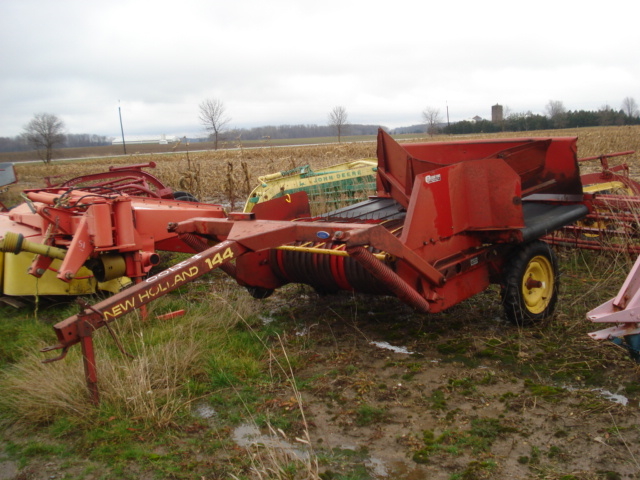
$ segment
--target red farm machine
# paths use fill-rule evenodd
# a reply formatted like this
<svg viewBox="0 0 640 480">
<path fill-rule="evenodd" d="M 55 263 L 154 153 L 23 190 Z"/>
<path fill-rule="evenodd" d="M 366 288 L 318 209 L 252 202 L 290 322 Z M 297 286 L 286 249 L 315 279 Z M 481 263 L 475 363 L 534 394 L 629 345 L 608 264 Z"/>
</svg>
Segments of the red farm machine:
<svg viewBox="0 0 640 480">
<path fill-rule="evenodd" d="M 190 202 L 194 199 L 186 192 L 174 192 L 155 177 L 141 169 L 156 166 L 152 163 L 121 168 L 112 167 L 108 172 L 82 176 L 48 188 L 23 191 L 27 202 L 0 214 L 0 248 L 4 253 L 0 256 L 2 299 L 10 303 L 12 297 L 34 295 L 78 295 L 92 293 L 101 290 L 116 292 L 131 283 L 131 278 L 139 282 L 159 261 L 158 250 L 194 253 L 198 250 L 188 247 L 189 239 L 182 240 L 176 234 L 168 232 L 166 226 L 167 222 L 207 216 L 224 217 L 224 210 L 221 206 Z"/>
<path fill-rule="evenodd" d="M 594 194 L 584 193 L 577 160 L 576 138 L 538 138 L 398 144 L 381 129 L 378 136 L 376 181 L 377 193 L 365 201 L 312 217 L 304 190 L 255 205 L 250 212 L 226 213 L 222 207 L 198 202 L 183 192 L 176 194 L 136 166 L 81 178 L 48 188 L 25 191 L 27 202 L 2 215 L 5 296 L 7 285 L 48 275 L 64 287 L 83 277 L 94 285 L 129 278 L 135 284 L 92 306 L 83 304 L 79 313 L 53 326 L 59 342 L 44 351 L 61 350 L 60 355 L 47 361 L 62 359 L 71 346 L 81 343 L 87 380 L 93 401 L 98 400 L 96 367 L 92 339 L 93 331 L 216 268 L 221 268 L 254 296 L 262 299 L 287 283 L 303 283 L 327 293 L 343 290 L 395 296 L 420 312 L 440 312 L 484 290 L 491 284 L 500 284 L 506 317 L 515 324 L 527 324 L 548 316 L 554 309 L 559 289 L 556 256 L 543 238 L 559 240 L 555 233 L 582 220 L 585 229 L 593 228 L 588 219 L 595 214 Z M 158 263 L 159 250 L 191 253 L 191 257 L 150 277 L 149 270 Z M 6 269 L 12 256 L 19 257 L 29 274 Z M 567 242 L 574 231 L 563 234 Z"/>
</svg>

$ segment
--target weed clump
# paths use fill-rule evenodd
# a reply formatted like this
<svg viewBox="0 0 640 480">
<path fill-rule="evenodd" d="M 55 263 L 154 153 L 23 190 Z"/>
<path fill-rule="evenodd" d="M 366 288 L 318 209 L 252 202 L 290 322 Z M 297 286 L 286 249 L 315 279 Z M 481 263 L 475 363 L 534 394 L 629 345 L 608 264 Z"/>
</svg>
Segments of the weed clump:
<svg viewBox="0 0 640 480">
<path fill-rule="evenodd" d="M 525 379 L 525 385 L 530 391 L 534 396 L 543 398 L 548 401 L 553 402 L 557 402 L 567 393 L 565 389 L 558 387 L 546 385 L 537 384 L 529 379 Z"/>
<path fill-rule="evenodd" d="M 429 398 L 430 408 L 434 410 L 446 410 L 447 405 L 444 392 L 440 389 L 435 389 L 432 393 Z"/>
<path fill-rule="evenodd" d="M 387 420 L 388 416 L 388 413 L 386 409 L 373 406 L 367 404 L 363 404 L 358 407 L 356 411 L 356 419 L 355 421 L 358 426 L 367 426 L 371 425 L 375 423 L 381 423 Z"/>
<path fill-rule="evenodd" d="M 423 431 L 422 440 L 424 446 L 414 452 L 412 458 L 417 463 L 424 464 L 429 463 L 432 456 L 436 454 L 443 455 L 459 455 L 468 450 L 473 454 L 488 452 L 495 441 L 506 433 L 518 432 L 514 428 L 503 424 L 499 419 L 489 418 L 473 418 L 469 430 L 446 430 L 437 436 L 430 430 Z"/>
<path fill-rule="evenodd" d="M 446 341 L 445 343 L 439 344 L 436 346 L 437 350 L 440 354 L 447 355 L 463 355 L 469 352 L 473 344 L 471 338 L 463 338 L 461 339 L 454 339 Z"/>
</svg>

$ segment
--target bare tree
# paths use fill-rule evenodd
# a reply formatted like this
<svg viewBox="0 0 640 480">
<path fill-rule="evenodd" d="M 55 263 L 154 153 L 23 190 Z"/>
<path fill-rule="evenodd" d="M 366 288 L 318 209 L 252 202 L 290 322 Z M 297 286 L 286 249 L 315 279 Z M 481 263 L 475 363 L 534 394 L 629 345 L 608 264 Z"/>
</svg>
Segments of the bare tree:
<svg viewBox="0 0 640 480">
<path fill-rule="evenodd" d="M 50 164 L 53 156 L 54 148 L 58 145 L 62 145 L 65 141 L 65 133 L 64 135 L 65 126 L 62 120 L 55 115 L 47 113 L 38 113 L 24 128 L 23 135 L 29 145 L 36 150 L 40 159 L 46 164 Z"/>
<path fill-rule="evenodd" d="M 436 108 L 432 107 L 427 107 L 422 113 L 423 119 L 427 126 L 427 133 L 432 136 L 438 132 L 439 124 L 441 123 L 440 110 Z"/>
<path fill-rule="evenodd" d="M 622 104 L 622 109 L 628 117 L 636 117 L 639 115 L 639 111 L 638 106 L 634 98 L 630 97 L 624 97 Z"/>
<path fill-rule="evenodd" d="M 555 100 L 549 100 L 545 108 L 547 115 L 551 121 L 554 127 L 557 128 L 565 126 L 566 120 L 566 109 L 562 101 Z"/>
<path fill-rule="evenodd" d="M 218 99 L 206 99 L 200 103 L 199 108 L 200 112 L 199 117 L 201 123 L 214 139 L 214 148 L 218 150 L 218 140 L 225 127 L 230 120 L 230 118 L 225 115 L 226 110 L 222 101 Z"/>
<path fill-rule="evenodd" d="M 556 116 L 562 114 L 566 112 L 566 110 L 562 101 L 554 100 L 550 100 L 545 107 L 546 112 L 548 117 L 552 119 Z"/>
<path fill-rule="evenodd" d="M 345 130 L 348 124 L 348 115 L 345 107 L 341 106 L 336 106 L 329 114 L 329 126 L 335 128 L 337 133 L 339 144 L 341 141 L 341 137 Z"/>
<path fill-rule="evenodd" d="M 603 126 L 608 126 L 614 124 L 615 116 L 615 112 L 612 107 L 608 104 L 604 104 L 598 109 L 599 124 Z"/>
</svg>

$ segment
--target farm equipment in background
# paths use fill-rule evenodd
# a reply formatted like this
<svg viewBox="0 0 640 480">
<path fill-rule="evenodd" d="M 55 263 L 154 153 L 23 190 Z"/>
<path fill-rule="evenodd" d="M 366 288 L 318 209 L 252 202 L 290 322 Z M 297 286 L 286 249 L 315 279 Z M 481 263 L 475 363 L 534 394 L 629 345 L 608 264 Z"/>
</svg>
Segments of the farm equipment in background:
<svg viewBox="0 0 640 480">
<path fill-rule="evenodd" d="M 593 250 L 604 250 L 640 254 L 640 183 L 630 178 L 628 165 L 623 163 L 610 168 L 608 158 L 634 154 L 634 150 L 579 159 L 580 162 L 599 160 L 601 164 L 601 172 L 582 174 L 581 179 L 584 192 L 593 195 L 593 210 L 584 219 L 563 228 L 546 237 L 545 241 L 551 244 Z"/>
<path fill-rule="evenodd" d="M 304 190 L 308 195 L 310 204 L 332 209 L 366 199 L 369 193 L 375 192 L 377 163 L 376 159 L 364 159 L 356 161 L 343 163 L 318 170 L 313 170 L 310 165 L 300 166 L 289 170 L 263 176 L 258 178 L 259 184 L 250 194 L 244 208 L 244 212 L 250 212 L 256 204 Z"/>
<path fill-rule="evenodd" d="M 586 181 L 593 181 L 593 191 L 599 186 L 604 195 L 596 197 L 594 204 L 596 209 L 590 225 L 595 225 L 599 228 L 590 232 L 591 237 L 580 241 L 580 248 L 596 249 L 600 245 L 605 249 L 640 254 L 640 246 L 636 243 L 640 235 L 640 184 L 629 178 L 629 169 L 625 163 L 609 170 L 606 158 L 601 158 L 602 173 L 584 176 Z M 626 349 L 632 359 L 640 364 L 640 257 L 638 257 L 618 293 L 615 297 L 587 313 L 587 319 L 596 323 L 615 324 L 614 326 L 590 333 L 590 337 L 596 340 L 610 340 Z M 635 153 L 630 151 L 617 154 L 624 155 Z M 622 171 L 623 175 L 612 173 L 615 171 Z"/>
<path fill-rule="evenodd" d="M 500 285 L 506 317 L 515 324 L 533 323 L 553 313 L 558 295 L 557 261 L 552 250 L 541 238 L 584 217 L 592 211 L 592 196 L 583 194 L 576 156 L 576 138 L 546 138 L 398 144 L 381 129 L 378 134 L 376 195 L 362 202 L 312 217 L 307 194 L 303 191 L 255 204 L 250 212 L 226 213 L 218 206 L 163 199 L 61 187 L 26 192 L 35 211 L 28 221 L 38 224 L 44 248 L 33 261 L 30 274 L 38 274 L 56 254 L 64 257 L 55 277 L 64 282 L 71 281 L 80 267 L 87 266 L 95 273 L 111 270 L 111 256 L 121 266 L 109 276 L 127 275 L 139 282 L 92 306 L 84 304 L 79 313 L 53 326 L 59 342 L 43 351 L 62 350 L 60 355 L 47 361 L 60 360 L 77 342 L 81 344 L 87 381 L 93 402 L 98 402 L 97 375 L 92 338 L 92 332 L 219 267 L 257 298 L 263 298 L 287 283 L 304 283 L 326 293 L 344 290 L 395 296 L 418 311 L 438 313 L 484 290 L 492 283 Z M 193 256 L 157 274 L 148 276 L 157 249 L 191 252 Z"/>
<path fill-rule="evenodd" d="M 588 215 L 574 224 L 566 226 L 545 238 L 548 243 L 591 250 L 606 250 L 640 255 L 640 183 L 630 178 L 628 165 L 625 163 L 609 168 L 608 158 L 633 154 L 634 150 L 580 159 L 580 162 L 599 160 L 601 164 L 601 172 L 582 174 L 583 191 L 593 195 L 592 203 L 593 209 Z M 638 257 L 617 295 L 603 304 L 587 313 L 587 319 L 596 323 L 615 324 L 614 326 L 590 333 L 590 337 L 596 340 L 610 340 L 626 349 L 633 360 L 640 364 L 640 257 Z"/>
<path fill-rule="evenodd" d="M 0 194 L 6 191 L 10 185 L 17 183 L 17 177 L 13 163 L 0 163 Z M 0 212 L 8 211 L 8 208 L 3 204 L 5 203 L 0 202 Z"/>
<path fill-rule="evenodd" d="M 48 178 L 49 188 L 25 190 L 26 202 L 0 215 L 0 286 L 5 303 L 16 304 L 15 296 L 82 295 L 102 290 L 116 293 L 133 281 L 140 282 L 159 261 L 158 250 L 192 253 L 196 251 L 189 244 L 189 238 L 167 231 L 166 225 L 169 221 L 211 216 L 224 217 L 223 207 L 184 201 L 186 192 L 174 192 L 152 175 L 141 169 L 156 166 L 150 163 L 125 167 L 113 167 L 107 172 L 80 176 L 54 186 Z"/>
</svg>

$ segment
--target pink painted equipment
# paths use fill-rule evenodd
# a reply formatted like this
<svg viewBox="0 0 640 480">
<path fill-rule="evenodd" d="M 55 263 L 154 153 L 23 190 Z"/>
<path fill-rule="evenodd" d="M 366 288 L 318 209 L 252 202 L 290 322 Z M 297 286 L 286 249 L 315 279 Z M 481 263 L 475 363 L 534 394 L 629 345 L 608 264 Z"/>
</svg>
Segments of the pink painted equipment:
<svg viewBox="0 0 640 480">
<path fill-rule="evenodd" d="M 612 340 L 617 344 L 625 347 L 633 359 L 640 363 L 640 258 L 639 256 L 615 298 L 588 312 L 587 319 L 595 323 L 616 324 L 605 329 L 590 333 L 590 337 L 596 340 Z"/>
</svg>

